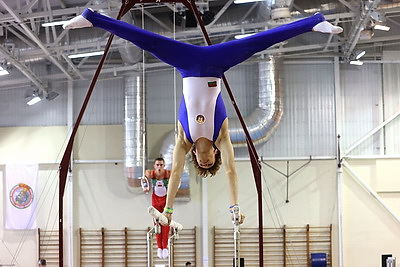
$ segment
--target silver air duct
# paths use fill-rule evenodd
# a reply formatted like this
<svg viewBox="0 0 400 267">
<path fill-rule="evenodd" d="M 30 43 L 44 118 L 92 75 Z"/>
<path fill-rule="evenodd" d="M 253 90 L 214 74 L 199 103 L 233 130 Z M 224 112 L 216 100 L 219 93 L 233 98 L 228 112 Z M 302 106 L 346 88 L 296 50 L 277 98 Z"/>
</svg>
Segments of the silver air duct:
<svg viewBox="0 0 400 267">
<path fill-rule="evenodd" d="M 175 142 L 175 134 L 174 130 L 173 130 L 169 132 L 167 137 L 164 140 L 160 151 L 160 155 L 163 157 L 165 165 L 165 168 L 170 170 L 172 169 L 172 165 L 173 153 Z"/>
<path fill-rule="evenodd" d="M 253 112 L 245 120 L 248 131 L 253 142 L 256 144 L 264 143 L 268 140 L 280 122 L 283 113 L 282 92 L 282 88 L 280 80 L 280 71 L 282 63 L 280 58 L 271 56 L 267 62 L 259 62 L 259 81 L 258 104 Z M 235 147 L 241 147 L 246 146 L 246 138 L 238 118 L 229 119 L 229 130 L 232 143 Z"/>
<path fill-rule="evenodd" d="M 144 105 L 145 97 L 144 99 L 143 80 L 142 76 L 138 74 L 125 77 L 125 123 L 124 121 L 125 131 L 124 153 L 125 161 L 125 176 L 127 180 L 129 190 L 140 192 L 141 185 L 140 183 L 140 179 L 143 175 L 144 168 L 145 148 L 144 136 L 145 132 Z"/>
<path fill-rule="evenodd" d="M 141 192 L 141 179 L 144 174 L 146 154 L 145 135 L 145 101 L 143 83 L 143 76 L 138 73 L 133 76 L 127 76 L 125 79 L 125 123 L 124 121 L 125 131 L 124 153 L 125 159 L 125 174 L 128 184 L 128 189 L 133 192 Z M 124 39 L 125 46 L 119 48 L 119 52 L 125 65 L 132 65 L 143 60 L 142 54 L 142 50 Z M 121 20 L 131 24 L 135 24 L 129 11 Z"/>
</svg>

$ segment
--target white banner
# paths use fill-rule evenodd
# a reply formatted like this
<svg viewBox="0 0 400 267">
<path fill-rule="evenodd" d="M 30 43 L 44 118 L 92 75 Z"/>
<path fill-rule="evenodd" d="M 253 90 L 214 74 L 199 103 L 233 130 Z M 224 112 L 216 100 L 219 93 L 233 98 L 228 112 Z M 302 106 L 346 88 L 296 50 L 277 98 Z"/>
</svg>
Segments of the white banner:
<svg viewBox="0 0 400 267">
<path fill-rule="evenodd" d="M 5 194 L 6 212 L 5 229 L 33 229 L 37 228 L 36 223 L 36 201 L 37 195 L 38 173 L 38 164 L 6 164 L 6 190 Z"/>
</svg>

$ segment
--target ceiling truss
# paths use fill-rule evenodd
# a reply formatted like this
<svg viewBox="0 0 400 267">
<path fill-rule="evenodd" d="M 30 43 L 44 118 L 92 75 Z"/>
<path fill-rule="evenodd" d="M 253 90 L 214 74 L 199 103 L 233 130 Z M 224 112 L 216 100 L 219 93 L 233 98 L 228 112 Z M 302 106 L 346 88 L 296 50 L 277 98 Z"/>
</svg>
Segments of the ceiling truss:
<svg viewBox="0 0 400 267">
<path fill-rule="evenodd" d="M 71 32 L 64 30 L 59 26 L 41 27 L 42 23 L 57 20 L 65 20 L 80 14 L 87 6 L 114 15 L 119 9 L 119 1 L 82 1 L 52 0 L 12 1 L 0 0 L 0 62 L 6 62 L 25 76 L 25 80 L 20 77 L 5 81 L 0 78 L 0 90 L 17 87 L 24 84 L 32 83 L 41 90 L 46 90 L 48 82 L 59 80 L 89 79 L 96 65 L 93 59 L 88 58 L 77 61 L 69 59 L 68 55 L 75 51 L 85 51 L 96 50 L 104 48 L 108 34 L 104 32 L 96 38 L 84 39 L 80 42 L 71 42 Z M 326 1 L 316 1 L 300 0 L 298 1 L 286 1 L 287 5 L 291 7 L 296 17 L 303 17 L 311 12 L 322 11 L 329 22 L 344 27 L 344 32 L 338 37 L 328 36 L 321 42 L 316 43 L 282 44 L 258 54 L 272 54 L 279 53 L 285 57 L 296 58 L 331 58 L 337 55 L 343 61 L 349 58 L 356 47 L 372 50 L 375 60 L 381 58 L 376 54 L 387 47 L 392 48 L 400 43 L 400 3 L 394 2 L 383 2 L 379 0 L 353 1 L 339 0 L 331 10 L 325 8 L 333 4 Z M 263 30 L 268 27 L 268 11 L 260 15 L 260 10 L 275 8 L 268 5 L 268 1 L 251 3 L 239 8 L 232 0 L 225 1 L 214 0 L 206 2 L 200 2 L 215 12 L 214 20 L 207 26 L 207 30 L 212 38 L 217 38 L 219 43 L 230 40 L 235 35 L 240 33 Z M 136 13 L 146 18 L 146 25 L 150 24 L 160 33 L 166 36 L 187 42 L 198 44 L 203 42 L 201 31 L 196 28 L 175 27 L 170 21 L 164 19 L 173 11 L 177 11 L 177 6 L 173 4 L 155 4 L 136 6 L 131 12 L 132 16 Z M 360 36 L 363 30 L 367 28 L 370 21 L 370 12 L 381 8 L 394 30 L 389 33 L 377 35 L 370 39 L 361 40 Z M 34 61 L 41 62 L 46 61 L 59 70 L 57 74 L 38 76 L 31 67 Z M 111 58 L 108 66 L 113 69 L 112 75 L 117 75 L 126 71 L 131 71 L 137 68 L 136 63 L 128 67 L 121 61 Z M 118 38 L 113 44 L 112 51 L 117 53 L 119 49 L 134 46 Z M 149 68 L 165 66 L 165 64 L 158 62 L 150 63 Z"/>
</svg>

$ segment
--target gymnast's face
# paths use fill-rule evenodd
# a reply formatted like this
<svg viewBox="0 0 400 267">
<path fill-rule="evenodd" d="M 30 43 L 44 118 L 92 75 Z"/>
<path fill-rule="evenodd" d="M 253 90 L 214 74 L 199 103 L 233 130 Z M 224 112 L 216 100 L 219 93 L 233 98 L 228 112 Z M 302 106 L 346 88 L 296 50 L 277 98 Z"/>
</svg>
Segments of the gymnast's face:
<svg viewBox="0 0 400 267">
<path fill-rule="evenodd" d="M 158 160 L 156 160 L 154 164 L 154 169 L 157 170 L 162 170 L 164 167 L 164 161 Z"/>
<path fill-rule="evenodd" d="M 217 151 L 213 146 L 211 141 L 209 142 L 200 142 L 196 144 L 196 148 L 193 152 L 196 158 L 198 164 L 201 168 L 208 169 L 210 168 L 214 165 L 215 161 L 215 156 L 217 152 Z"/>
</svg>

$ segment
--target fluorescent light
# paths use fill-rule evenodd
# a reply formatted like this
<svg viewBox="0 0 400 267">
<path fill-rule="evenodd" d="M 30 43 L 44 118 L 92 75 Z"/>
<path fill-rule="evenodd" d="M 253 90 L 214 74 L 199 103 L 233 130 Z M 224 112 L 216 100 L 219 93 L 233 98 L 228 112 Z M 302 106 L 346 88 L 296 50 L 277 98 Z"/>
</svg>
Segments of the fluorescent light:
<svg viewBox="0 0 400 267">
<path fill-rule="evenodd" d="M 97 51 L 93 52 L 81 53 L 69 55 L 68 58 L 72 59 L 77 58 L 88 57 L 92 56 L 96 56 L 103 55 L 104 53 L 104 51 Z"/>
<path fill-rule="evenodd" d="M 41 101 L 42 100 L 39 96 L 35 96 L 26 103 L 30 106 L 35 104 Z"/>
<path fill-rule="evenodd" d="M 349 62 L 351 65 L 355 65 L 359 66 L 363 65 L 363 62 L 358 60 L 352 60 Z"/>
<path fill-rule="evenodd" d="M 53 21 L 55 22 L 50 22 L 44 23 L 40 26 L 44 27 L 59 26 L 60 26 L 66 23 L 68 21 Z"/>
<path fill-rule="evenodd" d="M 26 104 L 30 106 L 35 104 L 39 102 L 43 99 L 43 92 L 38 89 L 32 91 L 32 89 L 30 89 L 26 92 L 25 97 Z"/>
<path fill-rule="evenodd" d="M 240 39 L 250 36 L 254 35 L 256 33 L 250 33 L 248 34 L 243 34 L 235 35 L 234 38 L 236 39 Z"/>
<path fill-rule="evenodd" d="M 365 55 L 366 51 L 364 50 L 360 50 L 362 51 L 357 51 L 356 54 L 355 59 L 358 60 Z"/>
<path fill-rule="evenodd" d="M 266 1 L 264 0 L 235 0 L 234 2 L 235 4 L 239 4 L 248 3 L 255 2 Z"/>
<path fill-rule="evenodd" d="M 390 29 L 390 27 L 386 25 L 378 23 L 374 25 L 374 29 L 379 30 L 385 31 L 389 31 Z"/>
<path fill-rule="evenodd" d="M 9 74 L 9 72 L 7 70 L 0 66 L 0 76 L 1 76 Z"/>
<path fill-rule="evenodd" d="M 7 75 L 10 73 L 6 70 L 0 70 L 0 76 Z"/>
</svg>

